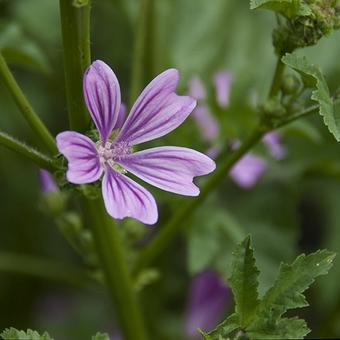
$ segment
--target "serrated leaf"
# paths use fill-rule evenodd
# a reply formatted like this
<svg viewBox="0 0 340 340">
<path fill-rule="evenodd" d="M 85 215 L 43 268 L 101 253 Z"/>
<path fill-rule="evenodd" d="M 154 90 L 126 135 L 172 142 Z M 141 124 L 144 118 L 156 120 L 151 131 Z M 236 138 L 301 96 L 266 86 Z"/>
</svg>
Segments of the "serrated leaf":
<svg viewBox="0 0 340 340">
<path fill-rule="evenodd" d="M 228 281 L 233 292 L 235 300 L 235 310 L 239 318 L 241 326 L 245 327 L 259 304 L 258 293 L 258 279 L 259 271 L 256 266 L 253 249 L 252 250 L 250 236 L 248 236 L 242 243 L 237 246 L 233 254 L 231 269 L 231 275 Z"/>
<path fill-rule="evenodd" d="M 250 0 L 250 8 L 252 9 L 263 8 L 271 10 L 275 12 L 279 13 L 288 18 L 295 16 L 309 16 L 312 12 L 309 6 L 301 0 Z"/>
<path fill-rule="evenodd" d="M 108 334 L 106 333 L 102 333 L 98 332 L 93 336 L 92 336 L 91 340 L 110 340 L 110 338 Z"/>
<path fill-rule="evenodd" d="M 241 327 L 238 315 L 234 313 L 234 314 L 230 315 L 226 320 L 221 323 L 213 330 L 206 334 L 204 333 L 207 337 L 203 339 L 210 340 L 215 340 L 226 339 L 231 333 L 235 331 Z"/>
<path fill-rule="evenodd" d="M 41 335 L 36 331 L 29 329 L 26 332 L 22 330 L 18 330 L 12 327 L 11 328 L 5 329 L 0 335 L 1 339 L 6 340 L 19 340 L 17 339 L 24 340 L 53 340 L 47 332 L 45 332 Z"/>
<path fill-rule="evenodd" d="M 305 57 L 300 56 L 296 54 L 287 54 L 282 58 L 282 62 L 293 69 L 298 72 L 304 77 L 306 81 L 312 85 L 315 89 L 312 93 L 311 99 L 319 103 L 320 106 L 319 111 L 320 115 L 324 117 L 323 118 L 325 124 L 333 135 L 337 141 L 340 141 L 340 108 L 334 105 L 334 102 L 331 97 L 329 91 L 327 84 L 323 75 L 318 66 L 309 63 Z"/>
<path fill-rule="evenodd" d="M 310 331 L 305 321 L 296 317 L 292 318 L 284 318 L 280 319 L 274 327 L 255 332 L 249 331 L 247 333 L 251 338 L 258 339 L 303 339 Z"/>
<path fill-rule="evenodd" d="M 257 312 L 259 318 L 268 319 L 273 322 L 283 315 L 287 310 L 297 308 L 303 307 L 308 305 L 303 293 L 314 281 L 316 277 L 327 274 L 333 263 L 335 257 L 335 253 L 325 250 L 320 250 L 307 256 L 303 254 L 298 257 L 291 265 L 285 264 L 281 265 L 277 279 L 273 285 L 264 296 Z"/>
</svg>

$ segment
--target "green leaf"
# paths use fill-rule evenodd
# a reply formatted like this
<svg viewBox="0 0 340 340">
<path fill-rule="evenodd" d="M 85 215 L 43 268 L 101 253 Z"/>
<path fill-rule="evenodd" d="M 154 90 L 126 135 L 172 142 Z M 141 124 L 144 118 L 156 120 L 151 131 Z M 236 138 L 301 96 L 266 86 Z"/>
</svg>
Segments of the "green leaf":
<svg viewBox="0 0 340 340">
<path fill-rule="evenodd" d="M 226 210 L 216 209 L 215 202 L 211 202 L 211 204 L 207 204 L 205 208 L 198 212 L 188 233 L 188 268 L 190 273 L 193 274 L 200 272 L 208 268 L 217 270 L 222 273 L 225 278 L 230 275 L 226 263 L 229 263 L 232 251 L 236 244 L 242 240 L 246 235 L 242 227 L 234 217 Z"/>
<path fill-rule="evenodd" d="M 237 246 L 233 254 L 231 269 L 231 275 L 228 281 L 233 292 L 236 305 L 235 309 L 242 327 L 246 327 L 259 303 L 258 294 L 258 279 L 259 271 L 256 266 L 253 250 L 251 246 L 251 240 L 249 235 L 242 243 Z"/>
<path fill-rule="evenodd" d="M 42 72 L 49 72 L 49 66 L 48 61 L 45 55 L 38 45 L 33 41 L 26 37 L 20 26 L 14 23 L 9 24 L 4 24 L 0 25 L 0 48 L 2 53 L 6 59 L 9 63 L 27 66 Z"/>
<path fill-rule="evenodd" d="M 296 317 L 292 318 L 284 318 L 280 319 L 278 323 L 274 327 L 255 332 L 249 331 L 247 333 L 251 338 L 258 339 L 303 339 L 310 331 L 305 321 Z"/>
<path fill-rule="evenodd" d="M 41 335 L 36 331 L 29 329 L 25 332 L 25 331 L 14 329 L 16 328 L 10 327 L 12 328 L 5 329 L 0 335 L 1 339 L 6 340 L 19 340 L 17 339 L 24 340 L 53 340 L 47 332 L 46 332 Z"/>
<path fill-rule="evenodd" d="M 223 339 L 228 336 L 229 336 L 229 334 L 237 330 L 241 327 L 240 324 L 238 315 L 234 313 L 234 314 L 230 315 L 226 320 L 221 323 L 213 330 L 206 334 L 204 332 L 205 338 L 203 339 L 210 340 L 216 340 Z"/>
<path fill-rule="evenodd" d="M 337 141 L 340 141 L 340 110 L 339 106 L 335 107 L 334 102 L 330 95 L 328 87 L 324 77 L 318 66 L 309 63 L 306 58 L 298 55 L 294 53 L 295 54 L 287 54 L 282 58 L 282 62 L 293 69 L 301 74 L 307 84 L 308 83 L 316 89 L 312 93 L 311 99 L 319 103 L 320 106 L 319 111 L 320 115 L 324 117 L 323 118 L 325 124 L 333 135 Z"/>
<path fill-rule="evenodd" d="M 312 12 L 309 6 L 302 0 L 250 0 L 250 8 L 252 9 L 263 8 L 268 9 L 281 14 L 286 17 L 290 18 L 294 16 L 309 16 Z"/>
<path fill-rule="evenodd" d="M 284 314 L 287 310 L 297 308 L 308 306 L 308 304 L 303 294 L 303 293 L 314 281 L 316 277 L 327 274 L 332 265 L 335 257 L 335 253 L 325 250 L 320 250 L 307 256 L 303 254 L 298 257 L 291 265 L 285 264 L 281 264 L 277 279 L 272 288 L 270 288 L 263 298 L 257 312 L 259 318 L 270 322 L 274 322 Z"/>
<path fill-rule="evenodd" d="M 92 336 L 91 340 L 110 340 L 110 338 L 108 334 L 106 333 L 102 333 L 98 332 L 93 336 Z"/>
</svg>

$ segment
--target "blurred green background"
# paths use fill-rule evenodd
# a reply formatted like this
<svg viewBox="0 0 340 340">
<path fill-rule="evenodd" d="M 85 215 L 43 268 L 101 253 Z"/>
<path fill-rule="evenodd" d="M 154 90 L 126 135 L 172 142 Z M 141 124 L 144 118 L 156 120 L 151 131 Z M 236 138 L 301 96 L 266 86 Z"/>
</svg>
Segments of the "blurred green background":
<svg viewBox="0 0 340 340">
<path fill-rule="evenodd" d="M 147 317 L 155 339 L 183 339 L 185 306 L 191 275 L 207 268 L 214 268 L 223 273 L 228 271 L 228 263 L 233 245 L 247 233 L 253 234 L 255 252 L 261 271 L 261 291 L 265 290 L 274 280 L 280 261 L 292 261 L 299 253 L 325 247 L 340 252 L 340 149 L 323 124 L 319 115 L 291 124 L 282 131 L 283 142 L 288 151 L 286 159 L 278 162 L 272 159 L 261 145 L 254 151 L 268 161 L 269 169 L 259 183 L 250 190 L 240 189 L 227 177 L 196 215 L 186 223 L 185 237 L 179 237 L 158 261 L 157 265 L 161 268 L 160 278 L 142 291 L 143 307 L 148 310 Z M 266 96 L 275 65 L 275 57 L 271 43 L 271 32 L 276 23 L 274 15 L 266 11 L 250 12 L 248 0 L 156 0 L 146 47 L 145 83 L 167 67 L 179 68 L 181 76 L 180 92 L 187 92 L 187 80 L 194 75 L 199 75 L 209 89 L 213 74 L 221 69 L 232 73 L 231 105 L 217 116 L 222 127 L 221 142 L 226 138 L 243 138 L 257 122 L 252 106 Z M 59 233 L 52 217 L 44 212 L 36 167 L 10 151 L 0 148 L 0 329 L 10 326 L 46 330 L 57 339 L 88 339 L 98 331 L 115 332 L 109 296 L 97 287 L 79 287 L 28 275 L 9 273 L 5 268 L 11 265 L 9 253 L 45 258 L 62 263 L 83 266 L 82 262 Z M 17 79 L 40 116 L 54 134 L 67 129 L 67 119 L 58 0 L 0 0 L 0 45 Z M 137 28 L 138 0 L 93 0 L 91 36 L 92 59 L 102 59 L 114 69 L 120 81 L 124 102 L 128 100 L 132 61 L 134 57 L 133 38 Z M 340 264 L 337 260 L 329 275 L 321 279 L 309 292 L 310 307 L 301 312 L 313 330 L 311 337 L 340 337 Z M 332 93 L 340 84 L 340 31 L 327 38 L 323 38 L 318 45 L 299 52 L 322 67 Z M 42 148 L 22 117 L 6 89 L 0 81 L 0 128 L 37 148 Z M 204 152 L 205 146 L 193 121 L 190 117 L 178 130 L 153 144 L 184 145 Z M 184 199 L 152 188 L 159 204 L 161 224 Z M 122 233 L 136 232 L 136 222 L 126 221 L 122 227 Z M 156 228 L 142 227 L 146 233 L 158 232 Z"/>
</svg>

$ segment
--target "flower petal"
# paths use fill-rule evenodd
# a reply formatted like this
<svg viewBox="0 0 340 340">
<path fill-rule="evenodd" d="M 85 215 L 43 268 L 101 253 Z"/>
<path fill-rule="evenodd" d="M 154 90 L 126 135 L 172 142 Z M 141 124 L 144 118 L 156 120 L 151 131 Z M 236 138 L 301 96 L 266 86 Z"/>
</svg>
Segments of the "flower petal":
<svg viewBox="0 0 340 340">
<path fill-rule="evenodd" d="M 202 100 L 206 99 L 206 92 L 203 84 L 200 78 L 196 76 L 193 77 L 189 79 L 188 85 L 189 95 L 196 99 L 197 100 Z"/>
<path fill-rule="evenodd" d="M 282 144 L 281 139 L 281 135 L 276 132 L 270 132 L 265 135 L 262 140 L 269 150 L 272 156 L 278 160 L 282 160 L 286 155 L 287 150 L 286 149 Z"/>
<path fill-rule="evenodd" d="M 133 106 L 131 111 L 116 141 L 124 141 L 133 145 L 148 141 L 162 136 L 177 128 L 187 117 L 192 112 L 197 102 L 192 98 L 188 96 L 177 96 L 175 92 L 179 77 L 177 69 L 169 69 L 158 76 L 146 87 Z"/>
<path fill-rule="evenodd" d="M 101 168 L 95 144 L 87 137 L 79 133 L 72 131 L 65 131 L 56 136 L 58 150 L 65 156 L 68 161 L 68 170 L 66 174 L 67 180 L 72 183 L 79 184 L 92 183 L 99 179 L 102 173 L 102 168 Z"/>
<path fill-rule="evenodd" d="M 229 174 L 232 179 L 236 183 L 241 187 L 247 189 L 253 187 L 262 176 L 267 168 L 267 163 L 262 159 L 254 155 L 250 154 L 246 154 L 234 165 Z"/>
<path fill-rule="evenodd" d="M 85 101 L 92 118 L 100 134 L 103 145 L 104 144 L 116 123 L 121 103 L 121 97 L 119 83 L 114 73 L 108 65 L 98 59 L 89 66 L 85 73 L 83 81 L 83 88 Z"/>
<path fill-rule="evenodd" d="M 123 103 L 121 103 L 120 109 L 119 111 L 117 120 L 113 129 L 121 129 L 124 123 L 126 116 L 126 105 Z"/>
<path fill-rule="evenodd" d="M 230 92 L 230 88 L 232 79 L 232 77 L 230 73 L 223 71 L 221 71 L 215 74 L 213 79 L 216 92 L 216 100 L 220 107 L 225 108 L 229 105 Z"/>
<path fill-rule="evenodd" d="M 192 117 L 194 118 L 197 125 L 201 133 L 204 140 L 210 142 L 211 142 L 218 137 L 219 133 L 219 125 L 217 120 L 212 114 L 206 106 L 197 106 L 192 113 Z"/>
<path fill-rule="evenodd" d="M 146 224 L 153 224 L 157 222 L 158 216 L 157 205 L 152 195 L 140 185 L 129 178 L 121 174 L 110 168 L 106 168 L 102 184 L 102 191 L 107 212 L 114 218 L 118 219 L 122 219 L 126 217 L 132 217 Z"/>
<path fill-rule="evenodd" d="M 59 192 L 59 189 L 56 183 L 54 178 L 51 173 L 43 169 L 39 169 L 39 178 L 41 191 L 44 193 Z"/>
<path fill-rule="evenodd" d="M 124 157 L 119 162 L 124 168 L 145 181 L 157 187 L 167 191 L 189 196 L 197 196 L 199 193 L 199 189 L 193 182 L 193 177 L 198 176 L 205 175 L 211 172 L 215 169 L 215 164 L 213 160 L 201 153 L 191 149 L 179 147 L 158 147 L 134 153 Z"/>
<path fill-rule="evenodd" d="M 222 280 L 216 272 L 209 270 L 196 274 L 191 283 L 186 309 L 185 327 L 187 336 L 190 338 L 197 336 L 197 329 L 200 328 L 207 331 L 213 328 L 217 324 L 226 308 L 232 303 L 232 300 L 230 288 L 226 286 Z"/>
</svg>

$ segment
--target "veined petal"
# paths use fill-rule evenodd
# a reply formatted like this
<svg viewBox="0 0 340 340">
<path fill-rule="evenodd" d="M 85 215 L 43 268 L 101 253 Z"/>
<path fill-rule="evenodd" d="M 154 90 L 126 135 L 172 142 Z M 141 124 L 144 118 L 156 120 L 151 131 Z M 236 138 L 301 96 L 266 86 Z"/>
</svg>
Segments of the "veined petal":
<svg viewBox="0 0 340 340">
<path fill-rule="evenodd" d="M 101 177 L 102 172 L 95 144 L 87 137 L 79 133 L 72 131 L 65 131 L 56 136 L 58 150 L 65 156 L 68 161 L 68 169 L 66 175 L 68 181 L 77 184 L 83 184 L 97 181 Z"/>
<path fill-rule="evenodd" d="M 173 130 L 181 124 L 193 110 L 196 104 L 195 100 L 188 96 L 179 96 L 175 94 L 176 87 L 179 79 L 178 71 L 175 69 L 169 69 L 158 76 L 146 87 L 133 106 L 131 111 L 117 138 L 117 141 L 124 141 L 133 145 L 148 141 L 162 136 Z"/>
<path fill-rule="evenodd" d="M 85 73 L 83 81 L 83 88 L 85 101 L 92 118 L 100 134 L 103 145 L 106 141 L 117 121 L 121 103 L 121 95 L 118 81 L 114 73 L 108 65 L 98 59 L 89 66 Z"/>
<path fill-rule="evenodd" d="M 121 129 L 123 125 L 126 118 L 126 105 L 123 103 L 121 103 L 120 109 L 118 115 L 117 120 L 113 129 Z"/>
<path fill-rule="evenodd" d="M 180 147 L 158 147 L 134 153 L 126 156 L 119 161 L 124 168 L 145 181 L 164 190 L 188 196 L 197 196 L 199 193 L 199 189 L 193 182 L 193 177 L 198 176 L 205 175 L 211 172 L 215 169 L 215 164 L 213 160 L 201 153 L 191 149 Z"/>
<path fill-rule="evenodd" d="M 153 224 L 157 222 L 158 216 L 158 212 L 156 203 L 152 195 L 140 185 L 134 181 L 110 168 L 106 168 L 102 184 L 102 191 L 106 209 L 109 214 L 114 218 L 118 219 L 122 219 L 126 217 L 132 217 L 146 224 Z"/>
</svg>

